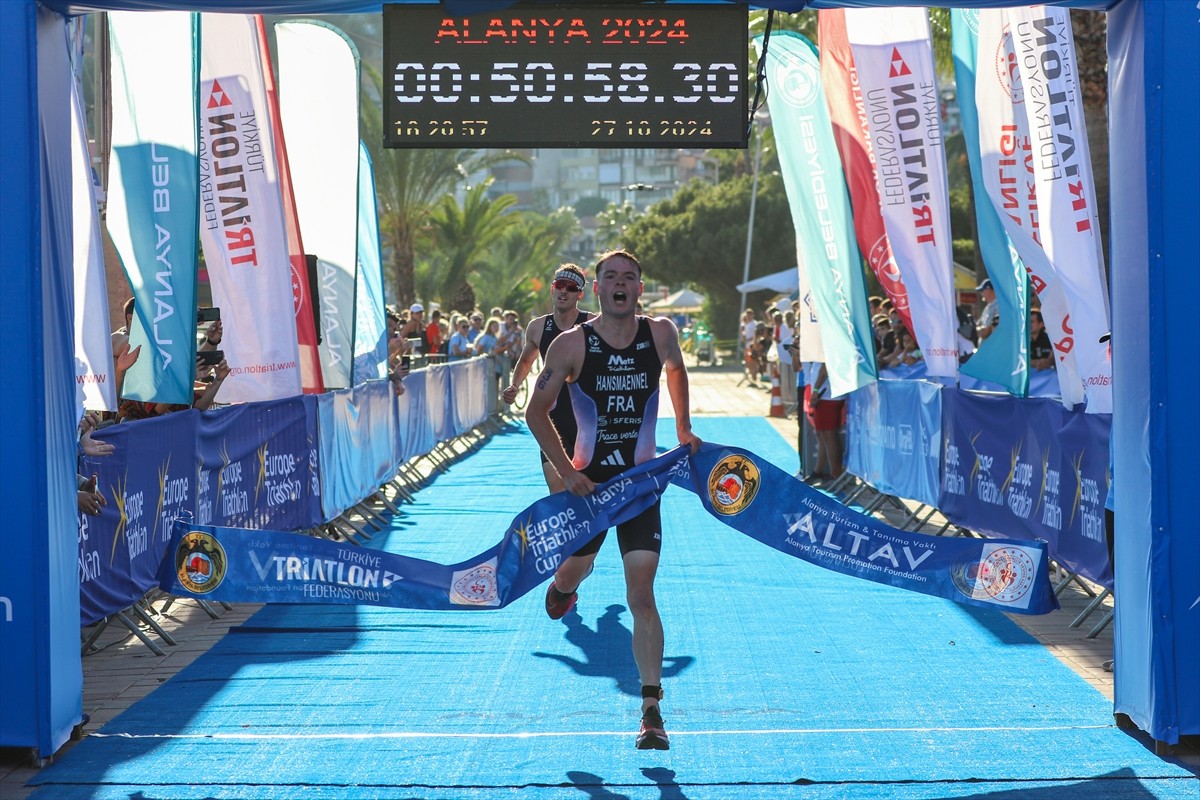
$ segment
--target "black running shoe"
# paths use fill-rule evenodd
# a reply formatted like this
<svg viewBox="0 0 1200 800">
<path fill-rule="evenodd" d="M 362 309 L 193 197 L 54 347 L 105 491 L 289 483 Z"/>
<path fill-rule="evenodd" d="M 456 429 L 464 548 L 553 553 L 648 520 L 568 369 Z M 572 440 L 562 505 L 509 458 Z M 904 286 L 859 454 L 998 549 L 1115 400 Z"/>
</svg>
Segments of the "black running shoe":
<svg viewBox="0 0 1200 800">
<path fill-rule="evenodd" d="M 553 580 L 551 580 L 545 598 L 545 606 L 547 614 L 551 619 L 558 620 L 567 614 L 574 606 L 578 596 L 577 591 L 569 594 L 564 594 L 558 591 Z"/>
<path fill-rule="evenodd" d="M 658 705 L 652 705 L 643 712 L 640 731 L 636 741 L 636 748 L 643 750 L 653 749 L 658 750 L 669 750 L 669 740 L 664 728 L 664 724 Z"/>
</svg>

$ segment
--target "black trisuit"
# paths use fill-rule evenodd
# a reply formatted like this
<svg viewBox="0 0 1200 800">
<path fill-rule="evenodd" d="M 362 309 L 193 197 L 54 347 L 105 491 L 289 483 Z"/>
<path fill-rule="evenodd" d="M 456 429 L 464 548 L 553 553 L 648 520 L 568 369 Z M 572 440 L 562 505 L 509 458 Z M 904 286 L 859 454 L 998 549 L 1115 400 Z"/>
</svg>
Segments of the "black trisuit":
<svg viewBox="0 0 1200 800">
<path fill-rule="evenodd" d="M 572 456 L 577 434 L 576 421 L 572 410 L 570 393 L 568 387 L 564 385 L 549 413 L 550 418 L 559 434 L 560 439 L 568 456 Z M 546 315 L 542 333 L 539 342 L 539 349 L 544 359 L 552 341 L 567 329 L 561 329 L 556 325 L 553 313 Z M 590 317 L 589 312 L 579 311 L 573 327 L 583 323 Z M 548 463 L 547 457 L 543 451 L 540 458 L 543 464 Z"/>
<path fill-rule="evenodd" d="M 637 464 L 650 460 L 656 456 L 655 431 L 658 416 L 659 388 L 662 365 L 647 317 L 637 317 L 637 334 L 627 348 L 619 350 L 606 343 L 587 322 L 581 325 L 585 340 L 585 355 L 582 368 L 574 382 L 567 384 L 578 431 L 571 461 L 577 469 L 598 485 Z M 660 509 L 657 502 L 640 515 L 618 527 L 618 538 L 622 555 L 632 550 L 661 551 Z M 582 555 L 597 552 L 605 537 L 605 530 L 575 554 Z"/>
</svg>

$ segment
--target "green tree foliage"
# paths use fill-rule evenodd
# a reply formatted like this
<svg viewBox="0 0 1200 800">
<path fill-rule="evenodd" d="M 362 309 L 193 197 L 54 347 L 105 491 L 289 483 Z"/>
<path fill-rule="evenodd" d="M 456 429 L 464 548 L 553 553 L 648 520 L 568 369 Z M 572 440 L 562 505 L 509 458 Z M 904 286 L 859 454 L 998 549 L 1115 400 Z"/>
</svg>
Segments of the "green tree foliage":
<svg viewBox="0 0 1200 800">
<path fill-rule="evenodd" d="M 483 254 L 477 270 L 479 285 L 485 293 L 484 300 L 488 306 L 496 305 L 517 311 L 525 318 L 551 310 L 547 294 L 543 290 L 548 284 L 554 269 L 564 260 L 563 255 L 572 239 L 580 230 L 579 220 L 571 208 L 561 208 L 548 214 L 520 213 Z"/>
<path fill-rule="evenodd" d="M 626 228 L 622 243 L 639 257 L 647 275 L 673 286 L 691 285 L 708 297 L 702 316 L 720 339 L 735 337 L 741 296 L 735 287 L 742 282 L 750 201 L 751 176 L 742 175 L 715 185 L 692 180 L 672 198 L 657 204 Z M 786 269 L 796 264 L 795 234 L 781 176 L 774 173 L 760 174 L 750 272 L 752 278 Z"/>
<path fill-rule="evenodd" d="M 381 106 L 364 95 L 360 107 L 360 127 L 373 161 L 379 210 L 380 237 L 385 255 L 385 269 L 394 288 L 393 299 L 401 305 L 407 305 L 415 299 L 415 247 L 417 239 L 435 207 L 467 176 L 490 165 L 519 158 L 510 152 L 490 152 L 467 149 L 387 149 L 383 147 L 383 122 Z M 364 63 L 364 70 L 378 96 L 382 95 L 383 80 L 377 68 Z"/>
<path fill-rule="evenodd" d="M 461 207 L 454 195 L 444 195 L 427 216 L 431 230 L 430 240 L 438 257 L 425 263 L 431 269 L 435 291 L 432 296 L 467 313 L 475 307 L 473 281 L 483 261 L 483 255 L 518 218 L 509 210 L 516 202 L 515 195 L 505 194 L 493 199 L 488 197 L 489 180 L 468 189 Z"/>
</svg>

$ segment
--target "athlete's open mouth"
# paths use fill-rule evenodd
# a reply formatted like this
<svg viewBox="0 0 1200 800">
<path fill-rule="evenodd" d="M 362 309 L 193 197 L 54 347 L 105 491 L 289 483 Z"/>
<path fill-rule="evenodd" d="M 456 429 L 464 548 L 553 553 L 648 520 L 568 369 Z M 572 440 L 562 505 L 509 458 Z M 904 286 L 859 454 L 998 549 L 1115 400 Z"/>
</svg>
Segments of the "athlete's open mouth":
<svg viewBox="0 0 1200 800">
<path fill-rule="evenodd" d="M 613 299 L 618 302 L 624 302 L 628 296 L 625 292 L 621 291 L 613 292 Z"/>
</svg>

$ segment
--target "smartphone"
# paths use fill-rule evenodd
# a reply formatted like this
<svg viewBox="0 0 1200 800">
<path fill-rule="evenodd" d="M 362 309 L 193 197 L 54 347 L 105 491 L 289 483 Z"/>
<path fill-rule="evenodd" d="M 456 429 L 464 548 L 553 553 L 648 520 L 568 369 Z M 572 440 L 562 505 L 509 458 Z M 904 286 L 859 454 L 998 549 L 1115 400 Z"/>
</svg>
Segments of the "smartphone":
<svg viewBox="0 0 1200 800">
<path fill-rule="evenodd" d="M 410 355 L 406 355 L 402 356 L 401 363 L 404 368 L 409 369 L 411 365 L 411 359 Z"/>
<path fill-rule="evenodd" d="M 209 350 L 207 351 L 198 351 L 197 354 L 198 363 L 204 366 L 214 366 L 218 364 L 225 358 L 222 350 Z"/>
<path fill-rule="evenodd" d="M 209 323 L 221 320 L 220 307 L 202 307 L 197 309 L 197 324 L 200 325 L 205 323 Z"/>
</svg>

